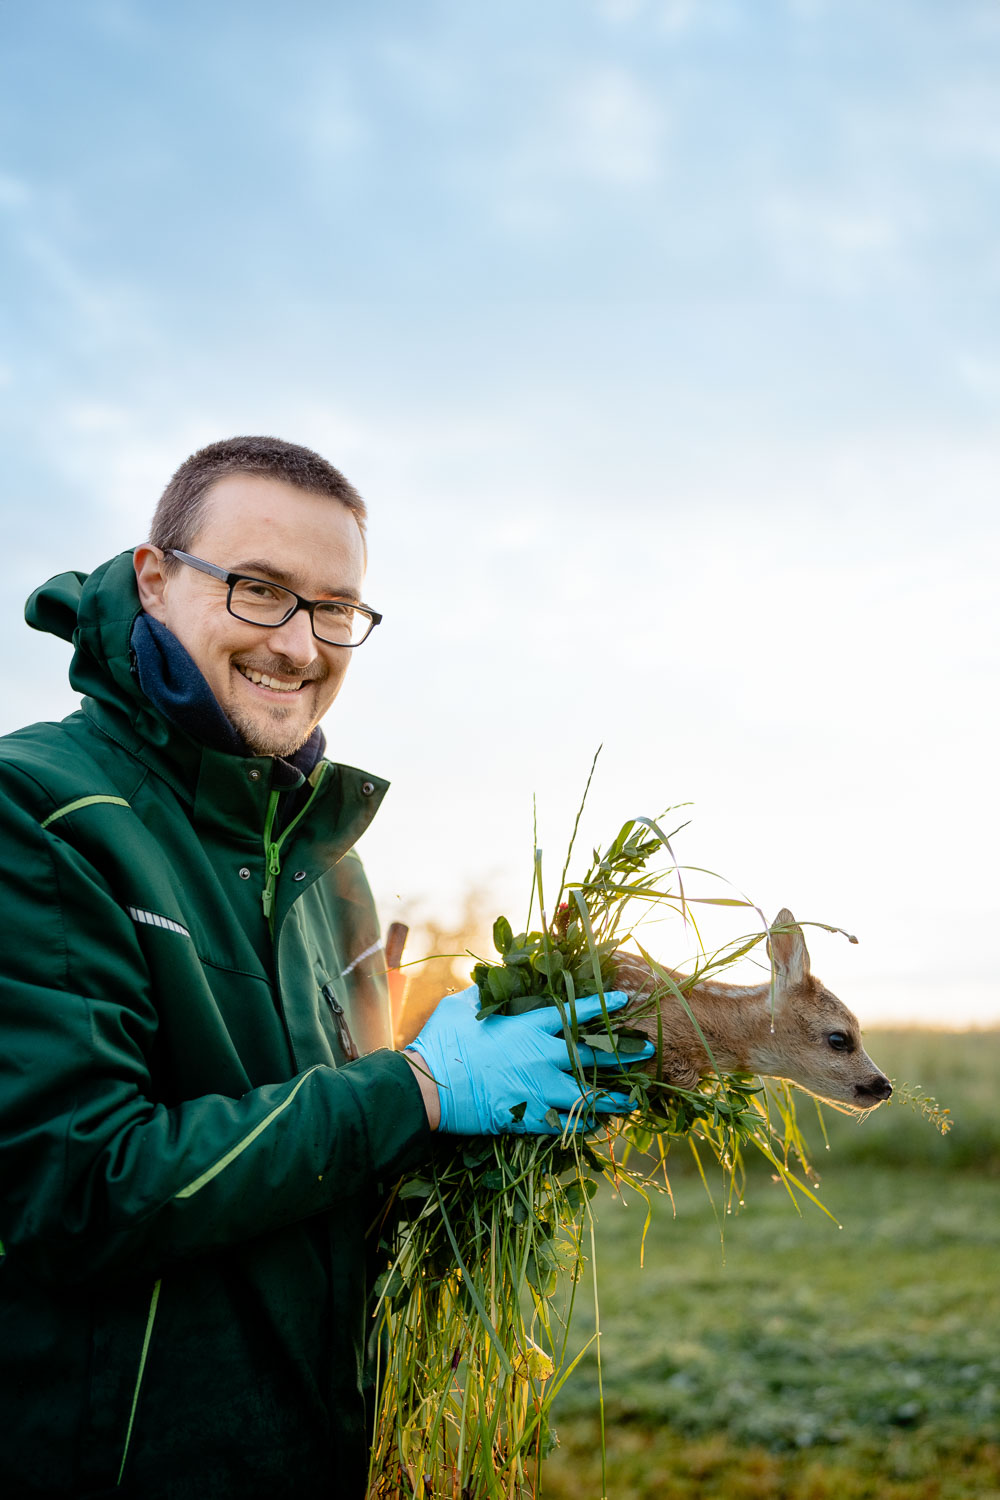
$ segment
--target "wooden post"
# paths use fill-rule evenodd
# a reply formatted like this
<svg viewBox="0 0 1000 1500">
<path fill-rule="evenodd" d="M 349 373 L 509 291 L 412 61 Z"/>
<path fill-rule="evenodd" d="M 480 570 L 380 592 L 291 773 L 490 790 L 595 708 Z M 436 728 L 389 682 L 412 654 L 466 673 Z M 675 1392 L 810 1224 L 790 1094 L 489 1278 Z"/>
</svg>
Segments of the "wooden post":
<svg viewBox="0 0 1000 1500">
<path fill-rule="evenodd" d="M 384 948 L 386 964 L 386 974 L 389 996 L 393 1046 L 397 1047 L 402 1034 L 401 1024 L 405 1003 L 408 978 L 400 969 L 403 951 L 408 934 L 408 926 L 398 922 L 392 922 L 388 928 Z"/>
</svg>

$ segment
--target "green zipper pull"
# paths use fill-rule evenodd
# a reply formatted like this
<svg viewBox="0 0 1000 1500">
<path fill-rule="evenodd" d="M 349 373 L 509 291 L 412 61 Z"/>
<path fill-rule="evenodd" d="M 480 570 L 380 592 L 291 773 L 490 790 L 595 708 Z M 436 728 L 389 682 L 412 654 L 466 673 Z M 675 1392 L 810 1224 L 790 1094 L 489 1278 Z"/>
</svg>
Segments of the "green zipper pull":
<svg viewBox="0 0 1000 1500">
<path fill-rule="evenodd" d="M 305 804 L 276 839 L 272 838 L 280 794 L 277 790 L 270 793 L 264 829 L 264 842 L 266 858 L 266 883 L 262 895 L 263 910 L 273 938 L 274 926 L 275 884 L 281 868 L 280 852 L 281 846 L 309 811 L 322 784 L 328 763 L 322 761 L 309 779 L 312 788 Z"/>
<path fill-rule="evenodd" d="M 267 845 L 267 879 L 265 887 L 262 893 L 262 903 L 265 917 L 270 920 L 273 907 L 276 881 L 280 871 L 280 849 L 277 843 L 272 842 Z"/>
<path fill-rule="evenodd" d="M 273 929 L 273 910 L 276 878 L 280 870 L 280 852 L 277 841 L 273 840 L 272 835 L 279 799 L 279 793 L 273 790 L 269 796 L 264 831 L 264 840 L 266 864 L 266 880 L 262 895 L 262 905 L 265 918 Z"/>
<path fill-rule="evenodd" d="M 339 1041 L 347 1061 L 357 1060 L 360 1056 L 349 1027 L 344 1009 L 337 997 L 333 984 L 329 982 L 323 985 L 321 993 L 331 1009 Z"/>
</svg>

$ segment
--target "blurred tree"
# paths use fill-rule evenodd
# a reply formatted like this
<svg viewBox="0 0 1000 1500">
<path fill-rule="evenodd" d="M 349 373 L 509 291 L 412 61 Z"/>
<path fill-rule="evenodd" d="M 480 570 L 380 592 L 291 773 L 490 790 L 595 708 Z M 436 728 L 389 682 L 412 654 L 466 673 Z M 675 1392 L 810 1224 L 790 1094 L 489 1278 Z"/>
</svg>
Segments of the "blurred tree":
<svg viewBox="0 0 1000 1500">
<path fill-rule="evenodd" d="M 403 956 L 403 973 L 406 977 L 406 991 L 395 1026 L 397 1047 L 403 1046 L 415 1036 L 442 996 L 468 987 L 474 956 L 483 957 L 492 950 L 488 897 L 482 889 L 473 889 L 465 895 L 460 916 L 450 924 L 421 914 L 420 903 L 411 903 L 399 917 L 411 928 Z"/>
</svg>

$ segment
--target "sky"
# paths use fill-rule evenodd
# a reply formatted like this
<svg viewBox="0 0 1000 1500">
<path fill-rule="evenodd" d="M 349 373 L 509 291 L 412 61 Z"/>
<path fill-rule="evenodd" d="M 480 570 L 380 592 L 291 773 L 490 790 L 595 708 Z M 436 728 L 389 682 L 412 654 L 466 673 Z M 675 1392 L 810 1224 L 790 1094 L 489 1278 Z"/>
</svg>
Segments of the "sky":
<svg viewBox="0 0 1000 1500">
<path fill-rule="evenodd" d="M 157 497 L 178 463 L 206 441 L 263 431 L 318 449 L 359 487 L 370 508 L 367 599 L 385 615 L 324 724 L 332 757 L 386 775 L 393 787 L 361 850 L 384 917 L 456 919 L 467 899 L 524 922 L 536 838 L 556 882 L 593 754 L 602 747 L 571 873 L 629 817 L 682 804 L 679 861 L 721 873 L 772 918 L 780 908 L 851 931 L 859 942 L 807 928 L 814 967 L 867 1024 L 1000 1025 L 996 788 L 1000 428 L 1000 9 L 974 0 L 549 0 L 340 2 L 0 0 L 0 427 L 5 537 L 1 732 L 73 710 L 66 645 L 24 628 L 21 602 L 39 581 L 66 568 L 86 570 L 143 538 Z M 644 930 L 646 947 L 678 968 L 696 951 L 693 931 L 667 922 Z M 707 908 L 703 938 L 711 947 L 757 924 L 746 912 Z M 720 896 L 732 888 L 692 872 L 688 892 Z"/>
</svg>

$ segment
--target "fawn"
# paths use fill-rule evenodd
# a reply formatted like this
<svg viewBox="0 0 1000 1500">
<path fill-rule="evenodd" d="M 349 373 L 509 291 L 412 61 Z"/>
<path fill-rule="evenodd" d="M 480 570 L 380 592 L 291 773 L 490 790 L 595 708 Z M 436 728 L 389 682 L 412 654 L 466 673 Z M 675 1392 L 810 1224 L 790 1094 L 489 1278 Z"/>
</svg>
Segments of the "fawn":
<svg viewBox="0 0 1000 1500">
<path fill-rule="evenodd" d="M 616 954 L 615 986 L 632 996 L 629 1008 L 620 1014 L 656 1044 L 659 1029 L 662 1035 L 661 1078 L 682 1087 L 692 1087 L 700 1077 L 715 1071 L 739 1071 L 782 1078 L 823 1099 L 864 1112 L 890 1097 L 893 1086 L 861 1046 L 859 1023 L 851 1011 L 810 972 L 810 960 L 802 932 L 789 910 L 782 908 L 769 931 L 769 947 L 774 966 L 773 1027 L 770 980 L 753 987 L 708 980 L 694 981 L 674 971 L 664 970 L 683 993 L 711 1051 L 710 1058 L 680 999 L 642 958 L 623 951 Z M 657 1076 L 657 1058 L 644 1065 L 649 1074 Z M 662 1023 L 647 1002 L 654 995 Z"/>
</svg>

